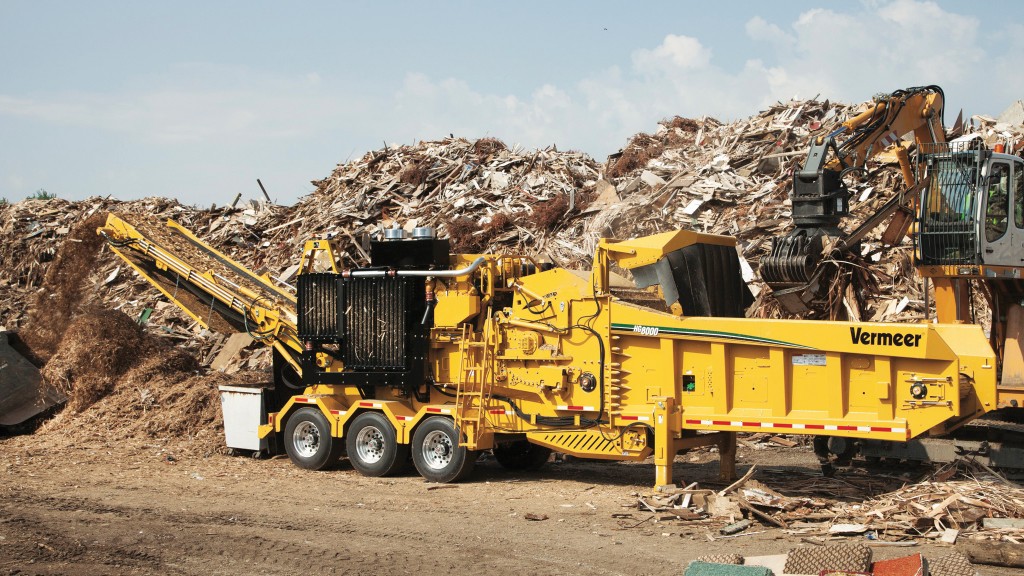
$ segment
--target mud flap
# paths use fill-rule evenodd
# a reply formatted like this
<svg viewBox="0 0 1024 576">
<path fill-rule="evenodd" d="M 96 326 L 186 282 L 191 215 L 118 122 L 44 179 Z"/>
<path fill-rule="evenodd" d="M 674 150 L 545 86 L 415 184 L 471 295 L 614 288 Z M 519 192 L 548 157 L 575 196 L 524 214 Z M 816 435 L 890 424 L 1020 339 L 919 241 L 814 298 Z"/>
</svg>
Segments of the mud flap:
<svg viewBox="0 0 1024 576">
<path fill-rule="evenodd" d="M 734 247 L 699 243 L 671 252 L 653 264 L 631 269 L 638 287 L 644 288 L 657 284 L 661 286 L 665 301 L 669 308 L 678 303 L 684 316 L 727 317 L 745 317 L 745 310 L 755 299 L 742 277 L 738 255 Z"/>
<path fill-rule="evenodd" d="M 0 331 L 0 426 L 14 426 L 22 423 L 52 407 L 67 400 L 66 396 L 54 389 L 41 387 L 40 371 L 11 346 L 12 333 Z"/>
</svg>

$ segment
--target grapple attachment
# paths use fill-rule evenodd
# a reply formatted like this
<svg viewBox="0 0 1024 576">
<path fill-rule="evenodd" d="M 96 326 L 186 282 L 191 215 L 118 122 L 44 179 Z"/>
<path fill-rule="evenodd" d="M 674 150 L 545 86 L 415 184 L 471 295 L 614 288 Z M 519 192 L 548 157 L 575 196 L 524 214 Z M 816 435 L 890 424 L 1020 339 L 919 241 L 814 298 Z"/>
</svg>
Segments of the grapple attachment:
<svg viewBox="0 0 1024 576">
<path fill-rule="evenodd" d="M 826 237 L 840 238 L 843 232 L 834 228 L 796 228 L 783 238 L 774 238 L 770 253 L 760 260 L 760 276 L 773 290 L 773 295 L 788 312 L 795 314 L 801 314 L 810 311 L 810 303 L 816 295 L 819 287 L 816 271 L 821 260 Z"/>
</svg>

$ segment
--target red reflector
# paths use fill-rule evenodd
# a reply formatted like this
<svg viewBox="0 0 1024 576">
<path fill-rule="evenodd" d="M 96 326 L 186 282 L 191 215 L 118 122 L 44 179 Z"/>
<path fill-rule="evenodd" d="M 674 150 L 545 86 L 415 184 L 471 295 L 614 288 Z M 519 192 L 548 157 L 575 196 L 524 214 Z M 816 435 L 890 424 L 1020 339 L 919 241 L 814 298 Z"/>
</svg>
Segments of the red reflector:
<svg viewBox="0 0 1024 576">
<path fill-rule="evenodd" d="M 358 404 L 362 407 L 373 407 L 373 403 L 371 402 L 361 402 Z"/>
<path fill-rule="evenodd" d="M 441 413 L 441 409 L 437 408 L 432 408 L 428 407 L 427 409 L 426 407 L 426 412 L 433 413 Z"/>
</svg>

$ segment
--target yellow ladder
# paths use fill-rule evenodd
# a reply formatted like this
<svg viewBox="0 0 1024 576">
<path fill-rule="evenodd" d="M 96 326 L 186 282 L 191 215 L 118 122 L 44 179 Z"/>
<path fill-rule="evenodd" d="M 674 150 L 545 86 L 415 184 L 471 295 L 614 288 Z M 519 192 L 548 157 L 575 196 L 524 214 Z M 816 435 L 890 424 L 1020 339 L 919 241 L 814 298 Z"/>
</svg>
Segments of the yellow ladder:
<svg viewBox="0 0 1024 576">
<path fill-rule="evenodd" d="M 472 340 L 472 326 L 466 323 L 463 327 L 459 348 L 460 356 L 460 365 L 456 382 L 456 395 L 454 415 L 455 425 L 464 437 L 464 446 L 471 450 L 475 449 L 479 432 L 484 419 L 484 389 L 489 347 L 485 337 L 483 341 Z"/>
</svg>

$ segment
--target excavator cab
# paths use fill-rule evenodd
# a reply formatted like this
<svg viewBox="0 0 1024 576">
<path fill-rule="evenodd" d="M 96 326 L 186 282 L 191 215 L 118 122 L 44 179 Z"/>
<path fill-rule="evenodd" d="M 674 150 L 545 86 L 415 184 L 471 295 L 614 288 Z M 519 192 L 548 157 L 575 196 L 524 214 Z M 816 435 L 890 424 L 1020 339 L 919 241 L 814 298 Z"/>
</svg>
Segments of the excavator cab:
<svg viewBox="0 0 1024 576">
<path fill-rule="evenodd" d="M 925 155 L 926 179 L 927 185 L 922 192 L 916 255 L 919 264 L 929 266 L 958 266 L 977 274 L 976 266 L 995 267 L 986 275 L 1020 278 L 1020 267 L 1024 265 L 1024 161 L 1019 157 L 987 150 L 979 139 L 930 146 Z"/>
<path fill-rule="evenodd" d="M 990 343 L 998 358 L 1000 407 L 1021 405 L 1024 399 L 1024 279 L 1024 161 L 1021 157 L 987 149 L 979 138 L 926 147 L 922 165 L 925 169 L 915 245 L 916 264 L 920 273 L 935 285 L 936 316 L 939 322 L 976 322 L 972 302 L 973 285 L 979 285 L 991 311 Z"/>
</svg>

